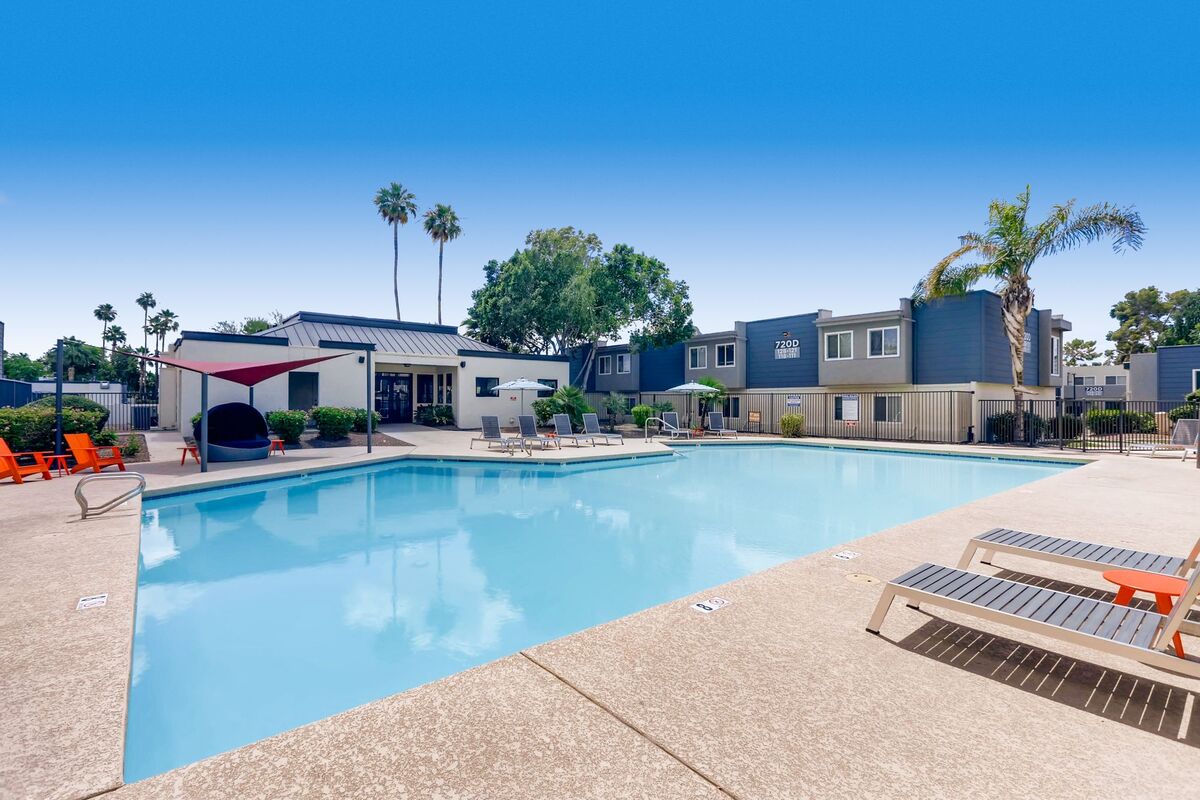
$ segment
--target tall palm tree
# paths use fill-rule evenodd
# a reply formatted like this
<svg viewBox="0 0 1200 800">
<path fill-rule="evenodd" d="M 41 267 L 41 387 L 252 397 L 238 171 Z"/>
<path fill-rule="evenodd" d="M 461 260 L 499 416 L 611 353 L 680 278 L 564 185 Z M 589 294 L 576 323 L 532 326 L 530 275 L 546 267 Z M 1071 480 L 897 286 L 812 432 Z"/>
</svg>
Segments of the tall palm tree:
<svg viewBox="0 0 1200 800">
<path fill-rule="evenodd" d="M 453 241 L 463 234 L 458 216 L 449 205 L 441 204 L 436 204 L 434 208 L 425 212 L 424 219 L 424 229 L 439 246 L 437 306 L 437 319 L 439 326 L 442 322 L 442 285 L 444 244 L 449 241 Z"/>
<path fill-rule="evenodd" d="M 93 313 L 96 319 L 102 321 L 103 325 L 101 340 L 101 349 L 103 355 L 104 349 L 104 344 L 107 340 L 108 325 L 118 316 L 112 304 L 104 303 L 99 305 L 94 309 Z"/>
<path fill-rule="evenodd" d="M 155 308 L 157 304 L 154 295 L 150 292 L 143 292 L 137 298 L 135 302 L 143 311 L 143 344 L 140 350 L 148 354 L 148 338 L 150 333 L 149 322 L 149 310 Z M 139 359 L 139 393 L 145 393 L 146 361 Z"/>
<path fill-rule="evenodd" d="M 395 305 L 397 320 L 401 319 L 399 302 L 398 281 L 398 226 L 405 224 L 418 213 L 415 195 L 396 182 L 392 182 L 389 186 L 379 189 L 374 198 L 374 203 L 380 216 L 385 222 L 393 227 L 394 260 L 393 269 Z"/>
<path fill-rule="evenodd" d="M 127 338 L 126 334 L 121 326 L 113 325 L 107 329 L 104 339 L 112 345 L 111 352 L 115 355 L 118 346 L 126 342 Z"/>
<path fill-rule="evenodd" d="M 155 339 L 155 355 L 160 354 L 165 345 L 165 339 L 168 333 L 179 329 L 178 316 L 168 309 L 164 310 L 151 317 L 148 324 Z M 155 367 L 156 389 L 159 385 L 159 367 L 156 361 Z"/>
<path fill-rule="evenodd" d="M 1031 191 L 1028 186 L 1013 202 L 993 200 L 989 206 L 987 226 L 982 233 L 969 232 L 959 237 L 960 246 L 936 264 L 918 284 L 914 292 L 914 301 L 964 294 L 980 281 L 989 278 L 996 281 L 1001 304 L 1003 326 L 1009 342 L 1013 381 L 1015 438 L 1024 438 L 1020 398 L 1026 390 L 1024 384 L 1024 337 L 1027 319 L 1033 308 L 1034 294 L 1030 284 L 1030 270 L 1039 257 L 1064 251 L 1105 238 L 1111 238 L 1114 252 L 1140 248 L 1146 228 L 1139 214 L 1130 207 L 1121 208 L 1104 202 L 1075 210 L 1075 199 L 1053 207 L 1043 221 L 1033 224 L 1026 221 Z M 964 264 L 958 263 L 968 255 L 976 259 Z"/>
</svg>

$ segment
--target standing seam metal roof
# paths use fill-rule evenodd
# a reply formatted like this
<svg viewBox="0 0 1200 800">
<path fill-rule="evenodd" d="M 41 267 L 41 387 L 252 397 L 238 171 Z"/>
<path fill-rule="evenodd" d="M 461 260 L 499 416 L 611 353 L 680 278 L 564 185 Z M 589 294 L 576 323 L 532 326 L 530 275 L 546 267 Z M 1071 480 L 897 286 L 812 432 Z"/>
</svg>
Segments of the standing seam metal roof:
<svg viewBox="0 0 1200 800">
<path fill-rule="evenodd" d="M 374 344 L 379 352 L 426 356 L 457 356 L 460 349 L 505 352 L 498 348 L 458 334 L 356 324 L 339 324 L 309 321 L 302 319 L 289 319 L 282 324 L 262 332 L 260 336 L 286 336 L 292 346 L 318 347 L 320 341 L 343 341 Z"/>
</svg>

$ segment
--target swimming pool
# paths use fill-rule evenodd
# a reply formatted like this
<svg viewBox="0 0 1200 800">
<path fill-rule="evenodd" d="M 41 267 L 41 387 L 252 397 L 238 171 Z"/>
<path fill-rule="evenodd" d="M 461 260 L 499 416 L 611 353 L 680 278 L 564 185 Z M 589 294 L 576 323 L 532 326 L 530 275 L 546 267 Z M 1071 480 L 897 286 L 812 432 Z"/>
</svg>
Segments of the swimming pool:
<svg viewBox="0 0 1200 800">
<path fill-rule="evenodd" d="M 471 667 L 522 649 L 857 537 L 1059 472 L 1059 465 L 839 449 L 753 445 L 684 448 L 676 456 L 573 465 L 406 461 L 150 499 L 144 508 L 125 761 L 125 780 L 140 779 Z"/>
</svg>

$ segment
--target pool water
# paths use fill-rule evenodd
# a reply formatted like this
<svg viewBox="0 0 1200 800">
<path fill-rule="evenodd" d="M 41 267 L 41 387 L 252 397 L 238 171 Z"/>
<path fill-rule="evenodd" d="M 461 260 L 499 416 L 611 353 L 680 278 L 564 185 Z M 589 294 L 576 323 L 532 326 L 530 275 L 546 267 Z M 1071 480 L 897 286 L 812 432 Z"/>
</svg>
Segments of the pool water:
<svg viewBox="0 0 1200 800">
<path fill-rule="evenodd" d="M 677 456 L 574 465 L 408 461 L 150 499 L 144 505 L 125 765 L 126 781 L 140 779 L 430 681 L 546 641 L 886 528 L 1059 472 L 1058 465 L 789 446 L 724 446 L 681 449 Z"/>
</svg>

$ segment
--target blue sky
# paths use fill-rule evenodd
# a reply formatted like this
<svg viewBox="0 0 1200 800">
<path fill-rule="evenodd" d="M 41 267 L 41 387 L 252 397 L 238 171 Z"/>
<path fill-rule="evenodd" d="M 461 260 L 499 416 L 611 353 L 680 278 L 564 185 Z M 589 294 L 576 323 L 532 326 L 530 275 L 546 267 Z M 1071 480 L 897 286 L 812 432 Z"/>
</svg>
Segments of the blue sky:
<svg viewBox="0 0 1200 800">
<path fill-rule="evenodd" d="M 461 215 L 466 235 L 446 248 L 445 317 L 460 322 L 487 259 L 509 256 L 531 228 L 574 225 L 656 255 L 691 285 L 698 326 L 711 331 L 748 319 L 826 308 L 848 314 L 892 306 L 965 230 L 982 226 L 987 200 L 1033 186 L 1036 208 L 1074 197 L 1136 205 L 1150 229 L 1143 251 L 1115 257 L 1103 244 L 1042 262 L 1034 275 L 1039 306 L 1062 311 L 1087 338 L 1104 338 L 1111 303 L 1138 285 L 1194 289 L 1200 148 L 1200 17 L 1188 3 L 1035 3 L 535 3 L 509 4 L 83 3 L 26 2 L 0 8 L 0 319 L 7 324 L 7 350 L 41 352 L 59 335 L 98 338 L 92 307 L 110 301 L 130 333 L 141 324 L 133 297 L 149 289 L 191 329 L 206 329 L 219 319 L 300 309 L 383 316 L 391 315 L 391 236 L 370 205 L 375 188 L 396 179 L 415 191 L 422 207 L 450 202 Z M 402 311 L 408 320 L 435 319 L 436 247 L 412 224 L 401 232 Z"/>
</svg>

